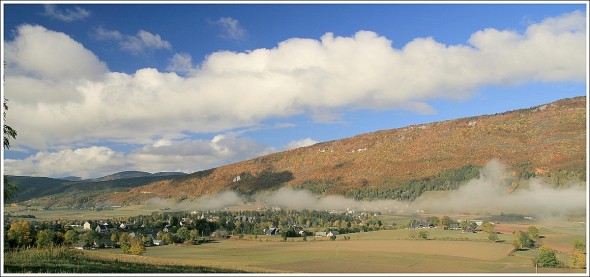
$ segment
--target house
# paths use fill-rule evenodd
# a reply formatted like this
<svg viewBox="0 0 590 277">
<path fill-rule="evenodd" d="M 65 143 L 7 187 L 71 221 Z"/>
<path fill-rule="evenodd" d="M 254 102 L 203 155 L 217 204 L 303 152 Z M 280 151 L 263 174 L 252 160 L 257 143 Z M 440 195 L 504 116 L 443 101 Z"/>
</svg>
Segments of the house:
<svg viewBox="0 0 590 277">
<path fill-rule="evenodd" d="M 166 245 L 166 243 L 162 240 L 153 240 L 153 245 L 159 246 Z"/>
<path fill-rule="evenodd" d="M 268 235 L 275 235 L 279 234 L 279 229 L 277 228 L 272 227 L 270 228 L 266 230 L 265 229 L 265 234 Z"/>
<path fill-rule="evenodd" d="M 234 219 L 234 221 L 249 222 L 251 223 L 255 221 L 255 217 L 238 216 L 235 216 Z"/>
<path fill-rule="evenodd" d="M 327 232 L 315 232 L 315 237 L 325 237 L 327 236 Z"/>
<path fill-rule="evenodd" d="M 110 230 L 104 225 L 98 225 L 95 229 L 96 232 L 99 233 L 108 233 Z"/>
<path fill-rule="evenodd" d="M 460 227 L 458 223 L 450 223 L 448 228 L 450 229 L 448 230 L 456 230 L 460 229 Z"/>
<path fill-rule="evenodd" d="M 410 227 L 413 228 L 429 228 L 430 226 L 430 224 L 428 222 L 422 221 L 413 220 L 410 224 Z"/>
<path fill-rule="evenodd" d="M 112 240 L 108 239 L 101 239 L 98 241 L 94 241 L 92 245 L 95 248 L 112 248 L 114 247 L 114 243 Z"/>
<path fill-rule="evenodd" d="M 119 226 L 119 228 L 125 230 L 129 229 L 133 229 L 135 228 L 135 224 L 131 223 L 121 223 Z"/>
<path fill-rule="evenodd" d="M 336 236 L 340 233 L 337 231 L 333 230 L 329 232 L 328 232 L 326 236 L 329 237 Z"/>
<path fill-rule="evenodd" d="M 150 233 L 146 234 L 144 234 L 143 237 L 146 237 L 152 240 L 152 241 L 156 240 L 156 236 L 154 234 Z"/>
<path fill-rule="evenodd" d="M 91 228 L 91 223 L 87 221 L 83 224 L 83 228 L 86 230 L 90 230 Z"/>
<path fill-rule="evenodd" d="M 116 228 L 112 225 L 109 223 L 100 223 L 95 229 L 96 232 L 101 233 L 106 233 L 114 231 Z"/>
<path fill-rule="evenodd" d="M 88 250 L 92 249 L 92 245 L 89 242 L 81 241 L 75 244 L 74 243 L 74 248 L 77 249 L 84 250 Z"/>
</svg>

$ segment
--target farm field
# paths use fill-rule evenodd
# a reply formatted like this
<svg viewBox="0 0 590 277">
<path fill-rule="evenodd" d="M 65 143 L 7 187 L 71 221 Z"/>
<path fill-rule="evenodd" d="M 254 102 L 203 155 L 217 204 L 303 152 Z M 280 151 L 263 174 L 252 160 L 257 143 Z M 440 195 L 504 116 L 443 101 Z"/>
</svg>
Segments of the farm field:
<svg viewBox="0 0 590 277">
<path fill-rule="evenodd" d="M 147 215 L 160 210 L 155 208 L 151 209 L 147 208 L 143 205 L 137 206 L 130 206 L 114 209 L 95 211 L 75 209 L 65 209 L 43 210 L 26 211 L 23 207 L 4 207 L 4 212 L 11 213 L 14 217 L 25 215 L 34 215 L 37 221 L 63 219 L 80 220 L 95 219 L 99 220 L 103 219 L 105 220 L 113 218 L 135 216 L 141 214 Z"/>
<path fill-rule="evenodd" d="M 426 240 L 409 240 L 407 236 L 411 230 L 403 229 L 350 234 L 350 240 L 343 240 L 341 235 L 336 241 L 330 241 L 325 238 L 308 238 L 307 242 L 299 238 L 293 238 L 284 243 L 278 236 L 259 236 L 257 240 L 250 237 L 241 240 L 235 239 L 222 240 L 200 245 L 171 245 L 148 248 L 145 257 L 137 258 L 154 259 L 163 263 L 174 263 L 222 268 L 231 268 L 254 272 L 335 273 L 534 273 L 536 269 L 532 266 L 531 259 L 537 250 L 512 253 L 511 241 L 503 243 L 471 240 L 446 240 L 438 239 L 453 237 L 449 234 L 461 232 L 428 229 L 434 239 Z M 123 256 L 118 248 L 92 251 L 98 255 L 105 254 L 112 257 Z M 581 272 L 568 269 L 538 269 L 538 273 Z M 468 239 L 478 239 L 478 234 L 462 234 L 474 236 Z M 560 258 L 567 259 L 565 252 Z"/>
</svg>

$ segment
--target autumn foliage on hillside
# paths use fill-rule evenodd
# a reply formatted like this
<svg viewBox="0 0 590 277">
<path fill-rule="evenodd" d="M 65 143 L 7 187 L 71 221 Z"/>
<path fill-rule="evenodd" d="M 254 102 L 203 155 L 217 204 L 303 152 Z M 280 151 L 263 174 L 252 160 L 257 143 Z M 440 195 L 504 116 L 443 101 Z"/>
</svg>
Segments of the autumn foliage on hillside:
<svg viewBox="0 0 590 277">
<path fill-rule="evenodd" d="M 140 201 L 156 196 L 190 198 L 227 190 L 250 194 L 263 190 L 272 190 L 285 185 L 308 190 L 320 194 L 337 194 L 355 197 L 369 190 L 389 190 L 414 184 L 421 184 L 426 187 L 433 182 L 439 182 L 443 189 L 452 189 L 456 185 L 442 179 L 455 178 L 457 183 L 476 174 L 478 169 L 494 158 L 501 160 L 511 170 L 516 178 L 529 178 L 535 176 L 544 176 L 557 186 L 561 186 L 572 180 L 586 181 L 586 97 L 577 97 L 531 108 L 492 115 L 487 115 L 405 127 L 396 129 L 378 131 L 340 140 L 320 143 L 310 146 L 259 157 L 254 159 L 195 173 L 171 180 L 160 181 L 106 197 L 116 202 L 132 199 Z"/>
</svg>

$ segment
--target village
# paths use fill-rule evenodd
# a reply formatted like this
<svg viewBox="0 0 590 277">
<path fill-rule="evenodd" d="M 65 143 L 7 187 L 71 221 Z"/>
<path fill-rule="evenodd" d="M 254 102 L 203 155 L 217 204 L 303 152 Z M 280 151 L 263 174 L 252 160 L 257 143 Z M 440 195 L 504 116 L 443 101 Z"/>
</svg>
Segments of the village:
<svg viewBox="0 0 590 277">
<path fill-rule="evenodd" d="M 438 217 L 434 216 L 424 217 L 417 216 L 408 219 L 407 223 L 394 223 L 384 224 L 379 218 L 380 212 L 331 211 L 287 210 L 273 208 L 264 210 L 248 211 L 195 211 L 174 212 L 166 211 L 154 212 L 150 215 L 144 215 L 106 220 L 87 220 L 83 221 L 59 220 L 41 222 L 32 218 L 28 218 L 34 233 L 38 234 L 45 230 L 51 233 L 56 244 L 66 244 L 78 249 L 86 250 L 102 248 L 118 248 L 132 240 L 140 241 L 144 248 L 172 244 L 199 244 L 215 240 L 233 239 L 242 239 L 245 235 L 254 236 L 281 236 L 285 240 L 292 237 L 301 237 L 326 238 L 334 240 L 339 236 L 349 238 L 344 234 L 382 230 L 403 229 L 425 229 L 438 228 L 465 233 L 481 232 L 483 220 L 466 220 L 452 219 L 448 216 Z"/>
</svg>

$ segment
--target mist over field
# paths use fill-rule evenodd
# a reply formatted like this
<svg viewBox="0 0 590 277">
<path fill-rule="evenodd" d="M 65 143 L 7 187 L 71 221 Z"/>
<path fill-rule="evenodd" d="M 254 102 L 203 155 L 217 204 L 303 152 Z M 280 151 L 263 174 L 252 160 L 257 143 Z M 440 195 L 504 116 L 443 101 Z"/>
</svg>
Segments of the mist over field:
<svg viewBox="0 0 590 277">
<path fill-rule="evenodd" d="M 532 215 L 541 217 L 585 214 L 587 193 L 583 183 L 572 184 L 566 188 L 554 188 L 537 178 L 522 181 L 517 189 L 512 192 L 508 191 L 512 181 L 511 174 L 499 160 L 494 159 L 481 169 L 479 177 L 471 180 L 454 191 L 433 191 L 425 193 L 412 202 L 406 202 L 391 200 L 358 201 L 340 196 L 317 196 L 306 190 L 295 190 L 289 187 L 283 187 L 275 191 L 256 194 L 254 200 L 267 206 L 275 206 L 292 209 L 339 210 L 353 209 L 359 210 L 405 213 L 413 213 L 417 211 L 428 213 L 512 213 Z M 172 201 L 159 198 L 152 198 L 145 204 L 171 208 L 175 210 L 214 210 L 242 204 L 251 201 L 233 191 L 226 191 L 219 193 L 200 197 L 194 200 Z"/>
<path fill-rule="evenodd" d="M 543 183 L 542 179 L 536 178 L 522 181 L 518 188 L 513 193 L 508 190 L 511 184 L 510 172 L 506 168 L 499 160 L 491 160 L 485 167 L 481 169 L 479 178 L 473 179 L 468 182 L 455 191 L 445 192 L 432 192 L 424 194 L 415 200 L 411 206 L 428 212 L 495 213 L 503 212 L 508 213 L 528 214 L 540 216 L 557 216 L 574 214 L 578 215 L 585 214 L 587 192 L 583 183 L 571 184 L 566 188 L 554 188 L 547 184 Z"/>
</svg>

